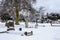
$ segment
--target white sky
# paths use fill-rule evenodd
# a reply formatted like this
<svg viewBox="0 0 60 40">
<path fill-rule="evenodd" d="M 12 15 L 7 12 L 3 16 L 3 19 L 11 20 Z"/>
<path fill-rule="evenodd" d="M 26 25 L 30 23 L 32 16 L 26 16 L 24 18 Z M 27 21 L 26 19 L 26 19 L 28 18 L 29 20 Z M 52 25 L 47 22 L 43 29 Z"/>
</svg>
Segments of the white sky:
<svg viewBox="0 0 60 40">
<path fill-rule="evenodd" d="M 0 0 L 1 1 L 3 0 Z"/>
<path fill-rule="evenodd" d="M 60 14 L 60 0 L 37 0 L 37 4 L 36 2 L 35 6 L 36 4 L 35 8 L 39 8 L 40 6 L 44 6 L 45 7 L 47 12 L 59 12 Z"/>
</svg>

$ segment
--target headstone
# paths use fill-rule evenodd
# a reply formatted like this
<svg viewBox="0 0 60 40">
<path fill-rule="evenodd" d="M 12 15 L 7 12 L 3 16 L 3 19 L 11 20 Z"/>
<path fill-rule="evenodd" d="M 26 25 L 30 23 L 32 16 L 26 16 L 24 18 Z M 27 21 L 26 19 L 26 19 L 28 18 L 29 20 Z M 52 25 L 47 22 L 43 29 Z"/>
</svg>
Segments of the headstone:
<svg viewBox="0 0 60 40">
<path fill-rule="evenodd" d="M 33 35 L 33 31 L 29 32 L 27 32 L 23 33 L 27 36 L 29 36 Z"/>
<path fill-rule="evenodd" d="M 21 36 L 24 36 L 24 34 L 21 34 Z"/>
<path fill-rule="evenodd" d="M 19 31 L 22 31 L 22 28 L 19 28 Z"/>
<path fill-rule="evenodd" d="M 27 35 L 27 32 L 23 33 L 26 35 Z"/>
<path fill-rule="evenodd" d="M 14 27 L 14 22 L 11 20 L 10 20 L 6 22 L 5 26 L 7 27 L 7 31 L 11 30 L 15 30 Z"/>
<path fill-rule="evenodd" d="M 37 25 L 36 23 L 35 28 L 38 28 L 38 24 Z"/>
<path fill-rule="evenodd" d="M 7 31 L 14 30 L 16 30 L 14 28 L 11 28 L 7 29 Z"/>
</svg>

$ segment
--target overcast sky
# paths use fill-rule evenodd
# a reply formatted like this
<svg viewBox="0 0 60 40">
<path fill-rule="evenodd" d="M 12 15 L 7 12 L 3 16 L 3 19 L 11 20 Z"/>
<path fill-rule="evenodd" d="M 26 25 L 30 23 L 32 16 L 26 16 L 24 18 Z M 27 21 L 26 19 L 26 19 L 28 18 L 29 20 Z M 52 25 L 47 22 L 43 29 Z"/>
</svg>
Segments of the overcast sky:
<svg viewBox="0 0 60 40">
<path fill-rule="evenodd" d="M 34 5 L 36 5 L 35 8 L 39 8 L 41 6 L 45 7 L 46 11 L 49 12 L 59 12 L 60 14 L 60 0 L 37 0 L 37 3 Z"/>
</svg>

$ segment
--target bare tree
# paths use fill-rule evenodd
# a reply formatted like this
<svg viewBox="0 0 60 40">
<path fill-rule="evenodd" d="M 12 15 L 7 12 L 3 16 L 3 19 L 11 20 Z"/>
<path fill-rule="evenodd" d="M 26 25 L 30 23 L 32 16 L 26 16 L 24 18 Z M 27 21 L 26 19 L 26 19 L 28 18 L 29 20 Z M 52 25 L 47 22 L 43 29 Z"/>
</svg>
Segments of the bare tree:
<svg viewBox="0 0 60 40">
<path fill-rule="evenodd" d="M 36 0 L 6 0 L 3 3 L 2 11 L 3 9 L 6 9 L 6 10 L 4 10 L 5 12 L 11 13 L 13 12 L 16 13 L 16 24 L 20 24 L 18 23 L 18 19 L 19 19 L 19 11 L 24 10 L 24 9 L 31 12 L 30 13 L 34 14 L 34 13 L 36 13 L 36 10 L 32 7 L 32 3 L 35 3 L 36 2 Z M 28 21 L 26 20 L 26 24 L 28 24 Z M 15 11 L 13 9 L 15 9 Z M 25 19 L 26 19 L 26 18 Z"/>
</svg>

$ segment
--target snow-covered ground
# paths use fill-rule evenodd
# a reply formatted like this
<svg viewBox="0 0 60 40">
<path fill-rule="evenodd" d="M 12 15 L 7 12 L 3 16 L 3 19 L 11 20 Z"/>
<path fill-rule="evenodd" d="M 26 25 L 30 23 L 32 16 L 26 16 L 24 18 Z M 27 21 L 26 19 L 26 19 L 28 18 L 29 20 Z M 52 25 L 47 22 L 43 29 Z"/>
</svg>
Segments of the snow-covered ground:
<svg viewBox="0 0 60 40">
<path fill-rule="evenodd" d="M 34 27 L 32 28 L 25 28 L 25 26 L 23 22 L 21 22 L 20 25 L 15 25 L 15 31 L 10 32 L 12 31 L 9 32 L 11 33 L 0 33 L 0 40 L 60 40 L 60 27 L 56 26 L 57 27 L 51 26 L 51 24 L 50 23 L 46 23 L 42 24 L 41 23 L 39 24 L 38 22 L 38 28 L 35 28 L 35 24 L 37 23 L 33 23 L 31 22 L 29 23 L 29 27 Z M 4 24 L 6 23 L 1 23 L 0 21 L 0 32 L 3 31 L 5 31 L 7 29 Z M 26 31 L 31 31 L 32 30 L 33 31 L 33 35 L 31 36 L 25 36 L 24 33 Z M 22 31 L 19 31 L 20 26 L 22 29 Z M 23 36 L 20 35 L 23 34 Z"/>
</svg>

